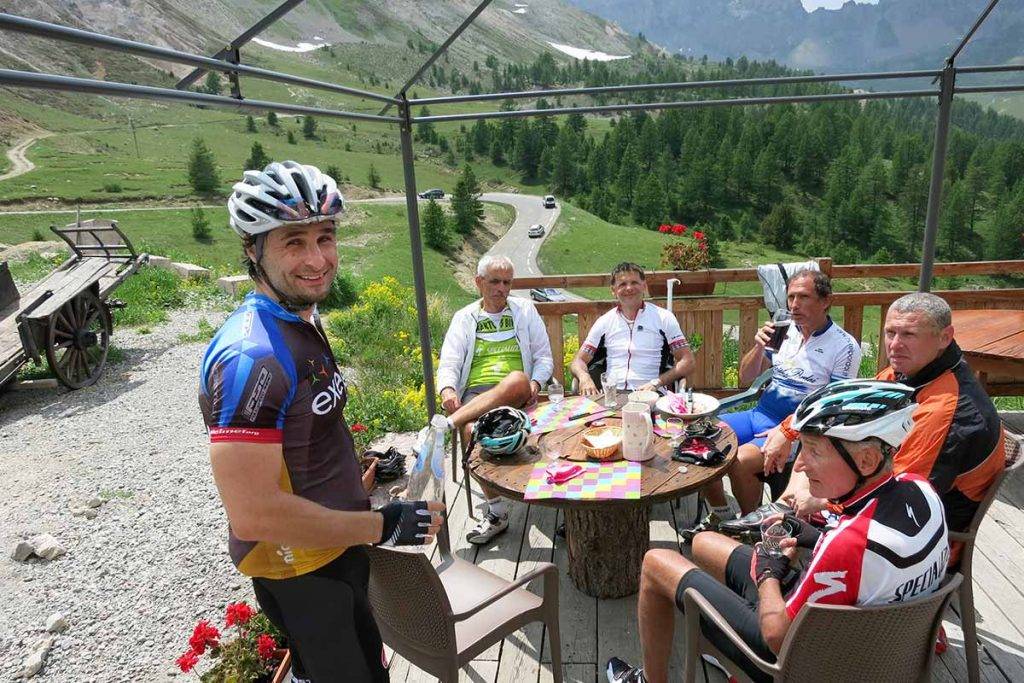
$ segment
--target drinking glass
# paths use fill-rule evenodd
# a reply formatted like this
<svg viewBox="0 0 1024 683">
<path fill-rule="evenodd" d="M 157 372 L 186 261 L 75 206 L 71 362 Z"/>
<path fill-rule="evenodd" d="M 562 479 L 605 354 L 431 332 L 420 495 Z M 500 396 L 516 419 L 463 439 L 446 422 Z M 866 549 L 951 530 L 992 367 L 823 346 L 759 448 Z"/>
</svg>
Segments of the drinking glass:
<svg viewBox="0 0 1024 683">
<path fill-rule="evenodd" d="M 673 451 L 679 447 L 685 437 L 685 423 L 683 419 L 678 417 L 669 417 L 665 419 L 665 428 L 669 435 L 670 441 Z"/>
<path fill-rule="evenodd" d="M 608 408 L 612 408 L 616 407 L 617 401 L 617 388 L 615 379 L 611 373 L 606 371 L 600 377 L 604 394 L 604 406 Z"/>
<path fill-rule="evenodd" d="M 775 516 L 764 520 L 761 524 L 761 541 L 763 549 L 769 554 L 773 556 L 781 556 L 783 553 L 780 545 L 782 540 L 790 537 L 790 533 L 787 527 L 783 522 L 783 518 L 779 516 Z"/>
<path fill-rule="evenodd" d="M 788 334 L 792 319 L 790 311 L 783 309 L 779 309 L 773 314 L 772 321 L 774 328 L 772 335 L 767 345 L 768 348 L 774 351 L 780 350 L 785 339 Z"/>
</svg>

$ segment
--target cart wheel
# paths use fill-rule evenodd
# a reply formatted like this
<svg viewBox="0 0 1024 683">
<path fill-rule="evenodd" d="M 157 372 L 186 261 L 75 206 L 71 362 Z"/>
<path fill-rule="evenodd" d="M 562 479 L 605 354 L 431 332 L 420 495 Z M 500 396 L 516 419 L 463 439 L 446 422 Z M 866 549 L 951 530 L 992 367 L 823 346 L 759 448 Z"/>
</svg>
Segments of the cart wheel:
<svg viewBox="0 0 1024 683">
<path fill-rule="evenodd" d="M 95 383 L 102 373 L 107 357 L 112 323 L 108 309 L 96 295 L 86 290 L 64 304 L 50 316 L 46 344 L 46 354 L 50 367 L 61 383 L 73 390 Z"/>
</svg>

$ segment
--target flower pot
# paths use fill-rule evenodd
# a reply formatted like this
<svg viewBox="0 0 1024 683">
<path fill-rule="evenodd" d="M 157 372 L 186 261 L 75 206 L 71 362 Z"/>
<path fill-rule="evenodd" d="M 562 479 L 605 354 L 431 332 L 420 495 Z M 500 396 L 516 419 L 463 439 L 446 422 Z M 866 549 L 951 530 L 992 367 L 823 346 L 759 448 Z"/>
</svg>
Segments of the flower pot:
<svg viewBox="0 0 1024 683">
<path fill-rule="evenodd" d="M 276 651 L 280 658 L 280 662 L 269 679 L 270 683 L 284 683 L 291 679 L 291 659 L 290 650 L 286 649 L 280 649 Z"/>
</svg>

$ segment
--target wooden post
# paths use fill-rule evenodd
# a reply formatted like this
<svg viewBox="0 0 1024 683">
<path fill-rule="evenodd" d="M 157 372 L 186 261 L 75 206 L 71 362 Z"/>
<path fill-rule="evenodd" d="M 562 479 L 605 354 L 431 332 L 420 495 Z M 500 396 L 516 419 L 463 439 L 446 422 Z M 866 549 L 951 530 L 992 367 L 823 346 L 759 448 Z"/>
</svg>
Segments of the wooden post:
<svg viewBox="0 0 1024 683">
<path fill-rule="evenodd" d="M 853 305 L 844 306 L 844 319 L 843 328 L 856 339 L 859 344 L 862 340 L 863 330 L 863 306 Z"/>
<path fill-rule="evenodd" d="M 877 371 L 884 369 L 888 364 L 885 348 L 885 335 L 884 331 L 886 315 L 889 308 L 889 304 L 885 304 L 880 307 L 880 314 L 879 331 L 877 355 Z"/>
<path fill-rule="evenodd" d="M 553 375 L 565 387 L 564 367 L 563 360 L 564 350 L 563 323 L 561 314 L 557 314 L 543 317 L 550 343 L 553 362 L 554 362 Z"/>
</svg>

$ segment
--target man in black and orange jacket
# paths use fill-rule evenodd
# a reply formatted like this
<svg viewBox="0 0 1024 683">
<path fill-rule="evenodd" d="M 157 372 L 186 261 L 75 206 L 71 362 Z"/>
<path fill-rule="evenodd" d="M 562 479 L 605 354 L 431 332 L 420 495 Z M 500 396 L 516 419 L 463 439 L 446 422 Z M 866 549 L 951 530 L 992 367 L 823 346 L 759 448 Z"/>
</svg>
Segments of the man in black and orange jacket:
<svg viewBox="0 0 1024 683">
<path fill-rule="evenodd" d="M 918 389 L 915 399 L 919 406 L 913 415 L 914 426 L 894 457 L 894 473 L 908 472 L 927 477 L 942 497 L 950 530 L 959 531 L 966 529 L 987 489 L 1005 465 L 1005 437 L 995 407 L 970 368 L 954 340 L 950 308 L 944 300 L 930 293 L 912 293 L 898 299 L 889 307 L 884 326 L 884 343 L 890 366 L 877 375 L 877 379 L 898 381 Z M 796 435 L 790 427 L 788 418 L 768 435 L 764 448 L 766 473 L 784 465 Z M 826 508 L 826 501 L 809 496 L 807 478 L 798 473 L 793 475 L 781 499 L 804 517 Z"/>
</svg>

